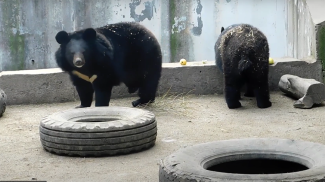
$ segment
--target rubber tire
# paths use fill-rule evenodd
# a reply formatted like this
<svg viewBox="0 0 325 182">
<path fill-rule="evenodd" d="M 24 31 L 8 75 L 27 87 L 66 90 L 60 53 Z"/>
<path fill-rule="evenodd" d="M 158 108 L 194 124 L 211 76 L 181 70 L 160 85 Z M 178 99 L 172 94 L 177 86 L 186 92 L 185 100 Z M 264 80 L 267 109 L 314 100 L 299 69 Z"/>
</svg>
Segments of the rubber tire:
<svg viewBox="0 0 325 182">
<path fill-rule="evenodd" d="M 272 182 L 278 181 L 295 182 L 308 182 L 306 181 L 319 182 L 325 182 L 325 146 L 320 144 L 309 142 L 284 139 L 274 139 L 263 138 L 259 139 L 243 139 L 219 141 L 201 144 L 179 150 L 170 155 L 160 162 L 159 177 L 159 182 L 192 182 L 194 181 L 207 182 Z M 210 166 L 227 161 L 231 160 L 231 156 L 236 155 L 237 159 L 244 155 L 240 154 L 248 154 L 248 155 L 281 157 L 276 159 L 286 160 L 303 164 L 309 168 L 309 169 L 302 171 L 290 173 L 274 174 L 269 174 L 265 175 L 261 174 L 256 175 L 246 174 L 242 174 L 224 173 L 206 170 Z"/>
<path fill-rule="evenodd" d="M 157 124 L 155 119 L 155 115 L 151 112 L 143 109 L 123 107 L 95 107 L 93 108 L 82 108 L 69 110 L 52 114 L 44 118 L 40 123 L 39 129 L 40 133 L 40 140 L 44 149 L 48 151 L 56 154 L 74 156 L 96 156 L 126 154 L 150 148 L 150 147 L 154 146 L 157 133 Z M 99 122 L 87 122 L 87 120 L 94 120 L 96 119 L 102 120 Z M 116 118 L 114 120 L 110 121 L 112 118 Z"/>
<path fill-rule="evenodd" d="M 6 101 L 7 103 L 7 97 L 5 93 L 1 88 L 0 91 L 0 117 L 2 116 L 6 109 L 6 104 L 7 106 Z"/>
</svg>

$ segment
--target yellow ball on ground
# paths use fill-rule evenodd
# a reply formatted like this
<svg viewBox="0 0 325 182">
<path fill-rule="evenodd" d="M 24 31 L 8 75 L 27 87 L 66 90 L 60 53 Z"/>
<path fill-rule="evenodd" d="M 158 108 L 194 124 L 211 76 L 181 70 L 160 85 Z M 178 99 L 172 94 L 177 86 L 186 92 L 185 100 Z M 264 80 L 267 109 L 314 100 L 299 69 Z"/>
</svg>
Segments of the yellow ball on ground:
<svg viewBox="0 0 325 182">
<path fill-rule="evenodd" d="M 186 65 L 187 61 L 185 59 L 181 59 L 180 62 L 181 65 Z"/>
<path fill-rule="evenodd" d="M 273 58 L 270 57 L 269 60 L 269 64 L 271 64 L 269 65 L 274 64 L 274 62 Z"/>
</svg>

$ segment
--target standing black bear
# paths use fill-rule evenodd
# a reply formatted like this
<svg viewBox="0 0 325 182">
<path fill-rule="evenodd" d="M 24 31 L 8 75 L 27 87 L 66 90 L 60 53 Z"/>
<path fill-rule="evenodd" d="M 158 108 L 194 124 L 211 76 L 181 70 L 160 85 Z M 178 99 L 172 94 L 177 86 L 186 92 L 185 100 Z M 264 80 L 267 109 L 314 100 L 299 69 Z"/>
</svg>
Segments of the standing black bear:
<svg viewBox="0 0 325 182">
<path fill-rule="evenodd" d="M 129 23 L 123 23 L 111 24 L 106 26 L 94 29 L 90 28 L 70 33 L 63 31 L 58 32 L 56 36 L 56 41 L 60 44 L 60 48 L 56 51 L 55 56 L 58 66 L 64 71 L 68 72 L 73 83 L 78 93 L 81 103 L 80 107 L 90 107 L 93 99 L 93 94 L 95 91 L 95 106 L 108 106 L 110 100 L 112 87 L 118 85 L 122 82 L 128 87 L 128 92 L 133 93 L 138 90 L 139 99 L 131 103 L 135 107 L 140 104 L 150 103 L 154 101 L 161 73 L 162 65 L 162 57 L 160 45 L 154 35 L 143 26 L 137 23 Z"/>
<path fill-rule="evenodd" d="M 257 102 L 257 106 L 260 108 L 266 108 L 272 105 L 270 101 L 268 81 L 269 63 L 269 48 L 266 36 L 256 28 L 247 24 L 237 24 L 228 27 L 227 29 L 222 28 L 221 33 L 215 45 L 215 52 L 216 64 L 223 73 L 224 74 L 225 88 L 225 99 L 229 108 L 232 109 L 241 107 L 241 103 L 239 102 L 240 96 L 240 88 L 246 83 L 247 90 L 245 96 L 251 97 L 255 95 Z"/>
</svg>

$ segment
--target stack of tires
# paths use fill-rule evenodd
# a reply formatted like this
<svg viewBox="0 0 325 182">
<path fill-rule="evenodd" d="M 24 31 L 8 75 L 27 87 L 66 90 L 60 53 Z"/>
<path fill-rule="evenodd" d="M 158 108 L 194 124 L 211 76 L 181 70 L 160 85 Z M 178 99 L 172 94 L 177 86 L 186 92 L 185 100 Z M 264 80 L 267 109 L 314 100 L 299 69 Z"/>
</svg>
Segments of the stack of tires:
<svg viewBox="0 0 325 182">
<path fill-rule="evenodd" d="M 73 109 L 61 112 L 55 113 L 44 118 L 40 123 L 40 139 L 44 149 L 50 152 L 62 155 L 79 156 L 104 156 L 122 154 L 126 154 L 143 150 L 154 146 L 156 140 L 157 130 L 157 124 L 155 119 L 155 115 L 151 112 L 143 109 L 122 107 L 95 107 L 93 108 L 87 108 Z"/>
<path fill-rule="evenodd" d="M 0 90 L 0 117 L 2 116 L 6 109 L 6 108 L 7 97 L 5 93 L 1 88 Z"/>
</svg>

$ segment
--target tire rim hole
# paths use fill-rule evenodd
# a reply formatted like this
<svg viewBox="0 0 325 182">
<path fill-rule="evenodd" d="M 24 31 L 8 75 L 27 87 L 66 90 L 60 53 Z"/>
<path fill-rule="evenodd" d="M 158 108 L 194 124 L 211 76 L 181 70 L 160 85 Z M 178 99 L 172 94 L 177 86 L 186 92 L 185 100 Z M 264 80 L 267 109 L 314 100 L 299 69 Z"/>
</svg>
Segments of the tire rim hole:
<svg viewBox="0 0 325 182">
<path fill-rule="evenodd" d="M 214 159 L 204 164 L 204 168 L 207 170 L 217 172 L 237 174 L 273 174 L 290 173 L 303 171 L 308 169 L 308 162 L 303 159 L 297 157 L 289 156 L 267 155 L 266 154 L 258 156 L 254 155 L 249 155 L 245 155 L 229 156 L 217 159 Z"/>
</svg>

